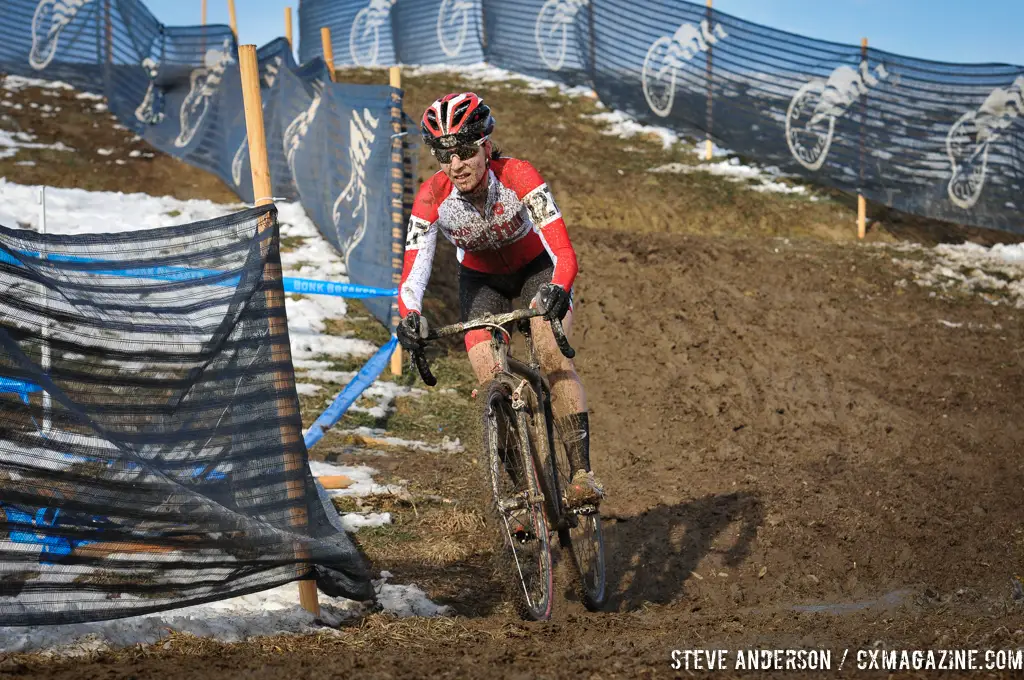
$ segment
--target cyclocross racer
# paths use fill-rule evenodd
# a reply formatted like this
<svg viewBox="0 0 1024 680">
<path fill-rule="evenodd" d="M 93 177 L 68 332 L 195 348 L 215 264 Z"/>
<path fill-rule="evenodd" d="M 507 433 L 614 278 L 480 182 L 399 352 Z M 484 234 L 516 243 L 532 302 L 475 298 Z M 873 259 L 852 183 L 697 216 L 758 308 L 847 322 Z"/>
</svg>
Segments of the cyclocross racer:
<svg viewBox="0 0 1024 680">
<path fill-rule="evenodd" d="M 547 184 L 529 161 L 501 156 L 489 138 L 496 124 L 489 107 L 473 92 L 441 96 L 425 111 L 421 123 L 422 136 L 442 169 L 421 185 L 415 199 L 409 224 L 399 298 L 400 323 L 395 333 L 404 349 L 411 352 L 421 349 L 428 325 L 421 313 L 423 295 L 429 280 L 438 230 L 458 249 L 461 320 L 510 311 L 515 298 L 528 299 L 545 314 L 530 321 L 540 363 L 551 384 L 552 406 L 559 437 L 566 447 L 572 481 L 565 494 L 570 507 L 599 502 L 605 491 L 591 470 L 589 458 L 590 429 L 584 390 L 572 361 L 561 354 L 548 321 L 560 319 L 568 336 L 573 316 L 572 286 L 577 273 L 577 259 L 560 212 Z M 466 333 L 466 346 L 475 375 L 482 385 L 490 379 L 492 367 L 488 329 Z"/>
</svg>

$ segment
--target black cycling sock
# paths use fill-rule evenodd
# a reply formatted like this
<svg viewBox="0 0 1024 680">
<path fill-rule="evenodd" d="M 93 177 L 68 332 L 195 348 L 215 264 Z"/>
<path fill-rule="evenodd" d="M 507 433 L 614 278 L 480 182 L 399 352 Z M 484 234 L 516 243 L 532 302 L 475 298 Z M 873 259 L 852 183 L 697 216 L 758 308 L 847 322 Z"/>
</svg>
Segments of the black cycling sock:
<svg viewBox="0 0 1024 680">
<path fill-rule="evenodd" d="M 570 466 L 570 476 L 578 470 L 582 469 L 588 472 L 591 470 L 589 455 L 589 415 L 586 411 L 557 419 L 555 425 L 558 434 L 565 447 Z"/>
</svg>

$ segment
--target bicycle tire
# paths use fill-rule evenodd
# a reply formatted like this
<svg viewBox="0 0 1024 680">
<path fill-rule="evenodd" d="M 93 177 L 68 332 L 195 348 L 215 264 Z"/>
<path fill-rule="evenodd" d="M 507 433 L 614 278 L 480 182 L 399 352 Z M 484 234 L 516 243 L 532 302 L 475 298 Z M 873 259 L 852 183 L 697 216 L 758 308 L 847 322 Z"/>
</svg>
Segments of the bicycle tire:
<svg viewBox="0 0 1024 680">
<path fill-rule="evenodd" d="M 521 617 L 528 620 L 549 620 L 552 611 L 554 584 L 549 528 L 529 434 L 529 427 L 524 411 L 512 409 L 512 388 L 503 381 L 493 380 L 479 391 L 484 397 L 481 407 L 484 435 L 486 476 L 491 493 L 489 519 L 498 542 L 495 551 L 497 574 L 506 586 L 506 593 Z M 520 503 L 519 521 L 530 526 L 525 531 L 515 532 L 510 500 Z M 501 443 L 509 454 L 503 462 L 499 451 Z M 500 425 L 504 421 L 504 434 Z"/>
<path fill-rule="evenodd" d="M 569 551 L 573 567 L 574 591 L 587 610 L 592 611 L 601 611 L 607 600 L 607 572 L 600 513 L 597 507 L 584 513 L 569 511 L 564 500 L 564 490 L 570 483 L 570 470 L 567 452 L 563 443 L 551 425 L 553 449 L 548 458 L 549 475 L 560 506 L 564 525 L 559 528 L 560 545 Z"/>
<path fill-rule="evenodd" d="M 562 550 L 569 553 L 572 564 L 573 589 L 579 599 L 589 611 L 601 611 L 607 600 L 607 572 L 600 513 L 596 507 L 584 514 L 573 512 L 568 509 L 564 497 L 564 490 L 570 484 L 568 455 L 563 443 L 555 431 L 549 404 L 539 405 L 537 393 L 530 389 L 527 400 L 534 449 L 541 452 L 545 480 L 541 488 L 546 488 L 550 495 L 549 502 L 558 506 L 550 509 L 552 520 L 558 522 L 559 543 Z M 550 440 L 553 450 L 547 445 Z"/>
</svg>

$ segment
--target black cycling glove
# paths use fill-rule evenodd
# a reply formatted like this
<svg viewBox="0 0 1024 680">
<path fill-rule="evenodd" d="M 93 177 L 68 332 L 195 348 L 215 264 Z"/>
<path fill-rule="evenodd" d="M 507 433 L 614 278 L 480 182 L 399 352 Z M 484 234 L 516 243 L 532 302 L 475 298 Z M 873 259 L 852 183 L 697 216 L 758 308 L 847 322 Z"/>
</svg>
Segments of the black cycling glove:
<svg viewBox="0 0 1024 680">
<path fill-rule="evenodd" d="M 536 298 L 539 307 L 544 313 L 544 318 L 549 321 L 562 320 L 568 312 L 570 305 L 570 294 L 559 285 L 552 283 L 545 283 L 539 289 Z"/>
<path fill-rule="evenodd" d="M 427 334 L 428 325 L 426 320 L 417 311 L 411 311 L 401 320 L 396 329 L 396 335 L 401 346 L 406 350 L 410 352 L 422 350 L 423 342 Z"/>
</svg>

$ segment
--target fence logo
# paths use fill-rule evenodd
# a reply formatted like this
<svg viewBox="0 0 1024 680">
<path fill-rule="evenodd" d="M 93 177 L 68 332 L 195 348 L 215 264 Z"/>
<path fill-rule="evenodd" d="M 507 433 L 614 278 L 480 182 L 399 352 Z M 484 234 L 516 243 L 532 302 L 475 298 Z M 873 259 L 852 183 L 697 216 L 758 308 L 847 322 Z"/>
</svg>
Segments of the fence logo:
<svg viewBox="0 0 1024 680">
<path fill-rule="evenodd" d="M 590 0 L 547 0 L 538 14 L 535 26 L 535 37 L 538 53 L 544 63 L 553 71 L 559 71 L 564 64 L 567 50 L 569 32 L 580 9 L 588 5 Z"/>
<path fill-rule="evenodd" d="M 716 24 L 712 30 L 706 18 L 698 26 L 690 23 L 683 23 L 671 37 L 665 36 L 658 38 L 648 49 L 642 68 L 642 84 L 645 97 L 652 111 L 658 116 L 665 117 L 670 114 L 674 101 L 677 75 L 684 64 L 700 53 L 708 51 L 709 47 L 728 37 L 721 24 Z"/>
<path fill-rule="evenodd" d="M 29 63 L 36 70 L 43 70 L 50 64 L 56 53 L 60 36 L 65 27 L 72 22 L 79 11 L 94 0 L 41 0 L 34 13 L 32 21 L 32 45 L 29 56 Z"/>
<path fill-rule="evenodd" d="M 376 66 L 379 53 L 380 27 L 388 22 L 391 8 L 397 0 L 371 0 L 369 5 L 360 10 L 356 15 L 350 31 L 350 53 L 354 64 L 360 66 Z"/>
<path fill-rule="evenodd" d="M 355 232 L 341 245 L 349 272 L 349 257 L 364 237 L 368 221 L 367 187 L 366 180 L 366 165 L 370 157 L 372 145 L 376 139 L 376 131 L 379 125 L 379 118 L 375 119 L 367 108 L 361 113 L 354 111 L 350 122 L 349 139 L 349 157 L 351 169 L 351 176 L 349 182 L 337 198 L 333 206 L 332 218 L 336 228 L 340 227 L 342 206 L 347 204 L 351 209 L 350 215 L 356 225 Z"/>
<path fill-rule="evenodd" d="M 150 57 L 147 57 L 140 63 L 149 80 L 148 87 L 141 103 L 135 110 L 136 119 L 145 124 L 152 125 L 159 125 L 164 119 L 163 105 L 164 99 L 162 90 L 156 86 L 156 80 L 159 70 L 159 63 Z"/>
<path fill-rule="evenodd" d="M 190 77 L 190 90 L 183 101 L 180 111 L 180 132 L 174 141 L 175 147 L 185 147 L 190 143 L 210 108 L 210 100 L 217 90 L 228 66 L 235 63 L 230 39 L 226 38 L 219 49 L 209 49 L 205 55 L 205 66 L 192 71 Z"/>
<path fill-rule="evenodd" d="M 449 56 L 454 57 L 459 56 L 467 35 L 470 22 L 472 7 L 472 0 L 442 0 L 437 17 L 437 35 L 441 49 Z"/>
<path fill-rule="evenodd" d="M 316 115 L 321 102 L 322 90 L 316 91 L 308 108 L 297 116 L 287 127 L 283 136 L 283 144 L 287 161 L 292 177 L 295 178 L 295 160 L 296 154 Z"/>
<path fill-rule="evenodd" d="M 264 87 L 268 89 L 273 87 L 283 61 L 282 57 L 278 56 L 260 65 L 260 77 Z M 231 166 L 232 178 L 236 186 L 241 186 L 244 159 L 248 152 L 248 139 L 246 134 L 234 155 Z M 268 101 L 268 97 L 261 97 L 261 105 L 265 112 Z"/>
<path fill-rule="evenodd" d="M 946 141 L 947 150 L 953 174 L 948 183 L 948 194 L 952 202 L 960 208 L 968 209 L 975 205 L 983 189 L 990 146 L 1019 118 L 1024 119 L 1024 76 L 1018 76 L 1009 88 L 995 88 L 977 110 L 968 112 L 959 118 L 949 130 Z"/>
<path fill-rule="evenodd" d="M 849 66 L 839 66 L 830 75 L 827 81 L 816 78 L 807 83 L 796 92 L 788 107 L 786 121 L 786 139 L 792 154 L 796 160 L 809 170 L 818 170 L 827 157 L 833 138 L 836 119 L 842 116 L 859 97 L 889 77 L 884 64 L 879 64 L 871 73 L 867 60 L 862 60 L 858 71 Z"/>
</svg>

